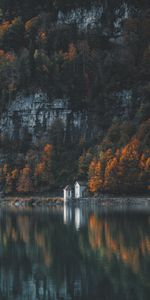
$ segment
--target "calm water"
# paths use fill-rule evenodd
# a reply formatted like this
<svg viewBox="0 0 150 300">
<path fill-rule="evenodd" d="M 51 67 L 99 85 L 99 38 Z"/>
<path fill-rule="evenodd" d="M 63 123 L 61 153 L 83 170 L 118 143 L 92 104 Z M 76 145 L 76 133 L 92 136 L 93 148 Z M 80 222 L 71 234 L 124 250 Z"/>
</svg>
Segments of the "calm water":
<svg viewBox="0 0 150 300">
<path fill-rule="evenodd" d="M 52 208 L 48 209 L 22 209 L 0 210 L 0 300 L 36 300 L 65 299 L 114 300 L 150 300 L 150 212 L 127 212 L 123 211 L 117 212 L 105 212 L 100 209 L 80 208 Z"/>
</svg>

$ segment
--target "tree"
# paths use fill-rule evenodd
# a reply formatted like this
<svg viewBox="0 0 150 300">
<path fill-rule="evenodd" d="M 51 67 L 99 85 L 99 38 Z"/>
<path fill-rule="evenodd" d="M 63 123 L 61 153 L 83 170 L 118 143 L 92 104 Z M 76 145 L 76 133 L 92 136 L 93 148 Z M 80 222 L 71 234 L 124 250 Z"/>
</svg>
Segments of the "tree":
<svg viewBox="0 0 150 300">
<path fill-rule="evenodd" d="M 2 44 L 3 42 L 3 47 L 9 51 L 12 49 L 16 50 L 17 52 L 24 43 L 24 28 L 23 23 L 20 17 L 17 17 L 12 20 L 10 26 L 9 24 L 8 28 L 5 33 L 3 37 Z"/>
<path fill-rule="evenodd" d="M 11 174 L 12 173 L 8 173 L 6 177 L 5 191 L 8 193 L 12 193 L 13 191 L 13 180 Z"/>
<path fill-rule="evenodd" d="M 112 159 L 107 162 L 105 170 L 105 178 L 104 187 L 106 191 L 113 192 L 118 192 L 118 181 L 119 177 L 118 170 L 118 161 L 116 157 L 113 157 Z"/>
<path fill-rule="evenodd" d="M 29 193 L 34 191 L 33 183 L 32 178 L 32 173 L 30 168 L 27 164 L 20 172 L 20 176 L 18 180 L 17 189 L 18 192 L 25 193 Z"/>
<path fill-rule="evenodd" d="M 88 173 L 89 165 L 92 159 L 92 155 L 89 151 L 84 153 L 80 156 L 78 163 L 78 176 L 80 180 L 84 180 L 87 179 L 88 175 Z"/>
<path fill-rule="evenodd" d="M 122 149 L 118 167 L 118 179 L 120 191 L 126 192 L 130 192 L 132 191 L 137 192 L 140 188 L 138 179 L 139 171 L 139 140 L 135 138 L 134 138 Z"/>
<path fill-rule="evenodd" d="M 140 158 L 139 165 L 140 169 L 139 176 L 139 180 L 141 187 L 144 191 L 149 190 L 150 190 L 150 151 L 148 150 L 143 152 Z"/>
<path fill-rule="evenodd" d="M 89 185 L 89 190 L 93 193 L 100 192 L 98 191 L 103 190 L 104 185 L 104 174 L 103 163 L 94 159 L 91 163 L 89 167 L 89 180 L 88 187 Z"/>
<path fill-rule="evenodd" d="M 36 165 L 34 175 L 37 188 L 39 187 L 39 186 L 49 190 L 50 189 L 53 187 L 54 183 L 53 167 L 53 163 L 52 158 L 53 148 L 51 144 L 46 144 L 43 149 L 40 160 L 40 162 Z"/>
</svg>

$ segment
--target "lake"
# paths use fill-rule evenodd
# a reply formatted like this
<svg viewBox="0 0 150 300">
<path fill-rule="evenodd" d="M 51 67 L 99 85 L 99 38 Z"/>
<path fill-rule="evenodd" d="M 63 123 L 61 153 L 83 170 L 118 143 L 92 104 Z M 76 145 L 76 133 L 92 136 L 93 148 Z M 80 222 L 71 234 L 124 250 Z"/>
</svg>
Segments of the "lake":
<svg viewBox="0 0 150 300">
<path fill-rule="evenodd" d="M 124 209 L 115 210 L 94 206 L 73 208 L 65 206 L 65 207 L 38 208 L 34 209 L 30 208 L 22 208 L 0 209 L 0 300 L 36 300 L 65 299 L 70 300 L 74 299 L 93 300 L 148 300 L 150 297 L 150 213 L 149 209 L 138 210 L 134 209 L 130 210 Z"/>
</svg>

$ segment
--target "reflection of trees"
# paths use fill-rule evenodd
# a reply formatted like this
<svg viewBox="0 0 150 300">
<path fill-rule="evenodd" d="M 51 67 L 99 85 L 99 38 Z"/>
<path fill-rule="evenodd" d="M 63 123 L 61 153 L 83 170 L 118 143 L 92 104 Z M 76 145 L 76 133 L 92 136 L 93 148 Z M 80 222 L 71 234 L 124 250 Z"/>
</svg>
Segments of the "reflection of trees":
<svg viewBox="0 0 150 300">
<path fill-rule="evenodd" d="M 91 300 L 92 298 L 98 300 L 100 296 L 104 299 L 141 300 L 141 299 L 148 300 L 149 296 L 150 286 L 147 278 L 149 278 L 150 256 L 150 225 L 148 217 L 120 216 L 113 216 L 101 217 L 93 215 L 89 215 L 88 222 L 88 226 L 82 227 L 78 233 L 72 225 L 67 226 L 63 224 L 63 220 L 59 215 L 40 210 L 35 213 L 29 211 L 17 213 L 11 212 L 4 213 L 0 221 L 0 296 L 14 300 L 31 299 L 45 300 L 54 299 L 81 299 Z"/>
<path fill-rule="evenodd" d="M 136 272 L 139 270 L 140 266 L 141 257 L 144 256 L 150 255 L 150 226 L 144 222 L 145 227 L 138 226 L 137 222 L 132 218 L 128 219 L 124 218 L 117 221 L 112 218 L 108 219 L 95 217 L 94 215 L 91 215 L 89 219 L 89 241 L 91 246 L 93 250 L 100 250 L 101 256 L 102 254 L 111 260 L 114 255 L 120 260 L 128 265 Z"/>
<path fill-rule="evenodd" d="M 7 294 L 15 289 L 18 279 L 19 288 L 17 288 L 17 294 L 13 299 L 17 300 L 17 296 L 22 295 L 25 285 L 28 291 L 27 283 L 31 282 L 34 287 L 37 299 L 49 299 L 48 296 L 53 295 L 57 299 L 57 295 L 66 295 L 70 291 L 80 292 L 79 272 L 80 258 L 80 254 L 76 231 L 68 230 L 69 228 L 65 227 L 58 216 L 50 215 L 45 213 L 43 214 L 40 212 L 33 217 L 31 213 L 23 213 L 18 214 L 12 213 L 6 213 L 0 221 L 0 241 L 1 245 L 0 258 L 0 271 L 3 283 L 7 281 L 7 274 L 10 273 L 12 285 L 8 282 L 8 291 L 5 291 Z M 44 298 L 40 298 L 40 293 L 43 293 Z M 72 247 L 74 247 L 75 251 L 73 255 Z M 31 300 L 36 298 L 32 297 Z"/>
</svg>

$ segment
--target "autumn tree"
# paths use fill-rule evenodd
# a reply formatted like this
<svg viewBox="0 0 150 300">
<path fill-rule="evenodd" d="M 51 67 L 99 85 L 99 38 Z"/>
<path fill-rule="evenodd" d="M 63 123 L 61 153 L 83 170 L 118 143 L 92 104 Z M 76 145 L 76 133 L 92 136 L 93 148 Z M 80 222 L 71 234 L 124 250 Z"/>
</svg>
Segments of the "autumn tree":
<svg viewBox="0 0 150 300">
<path fill-rule="evenodd" d="M 121 154 L 118 169 L 119 169 L 118 173 L 119 175 L 118 179 L 120 190 L 121 191 L 125 192 L 136 191 L 140 188 L 139 185 L 138 177 L 139 171 L 139 153 L 138 151 L 139 147 L 139 143 L 138 139 L 134 138 L 123 148 Z"/>
<path fill-rule="evenodd" d="M 88 175 L 88 173 L 89 165 L 92 159 L 92 153 L 91 155 L 90 151 L 86 151 L 88 152 L 84 152 L 79 158 L 78 165 L 78 176 L 80 180 L 84 180 L 87 179 Z"/>
<path fill-rule="evenodd" d="M 17 185 L 17 192 L 25 193 L 29 193 L 34 191 L 34 189 L 32 177 L 32 173 L 30 168 L 27 164 L 20 172 L 20 174 Z"/>
<path fill-rule="evenodd" d="M 12 173 L 8 173 L 6 177 L 5 191 L 8 193 L 12 193 L 13 191 L 13 180 L 11 174 Z"/>
<path fill-rule="evenodd" d="M 114 157 L 108 161 L 106 165 L 105 172 L 105 178 L 104 187 L 106 191 L 113 192 L 118 192 L 118 181 L 119 177 L 118 170 L 118 161 L 116 157 Z"/>
<path fill-rule="evenodd" d="M 139 165 L 140 170 L 139 175 L 139 180 L 141 187 L 143 190 L 144 191 L 150 190 L 150 151 L 148 150 L 143 152 L 140 158 Z"/>
<path fill-rule="evenodd" d="M 51 144 L 46 144 L 43 149 L 39 163 L 38 162 L 35 168 L 35 170 L 34 177 L 35 175 L 35 180 L 37 188 L 42 185 L 44 189 L 49 189 L 53 187 L 54 181 L 53 171 L 52 156 L 53 148 Z"/>
<path fill-rule="evenodd" d="M 89 184 L 88 182 L 89 190 L 93 193 L 95 193 L 103 190 L 104 184 L 104 170 L 103 163 L 94 159 L 91 163 L 89 167 Z"/>
</svg>

